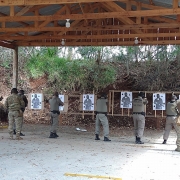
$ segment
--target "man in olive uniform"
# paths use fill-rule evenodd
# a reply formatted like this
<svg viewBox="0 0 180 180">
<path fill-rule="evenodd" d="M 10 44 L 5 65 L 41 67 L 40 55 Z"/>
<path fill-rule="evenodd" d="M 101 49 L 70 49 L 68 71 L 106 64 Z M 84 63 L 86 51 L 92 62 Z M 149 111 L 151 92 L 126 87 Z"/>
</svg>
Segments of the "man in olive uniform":
<svg viewBox="0 0 180 180">
<path fill-rule="evenodd" d="M 8 97 L 7 98 L 5 102 L 5 107 L 8 112 L 9 124 L 8 131 L 9 129 L 10 139 L 13 139 L 13 128 L 14 122 L 15 120 L 16 128 L 16 139 L 19 140 L 24 139 L 20 137 L 21 126 L 22 116 L 22 111 L 21 109 L 22 107 L 25 108 L 24 102 L 21 97 L 18 96 L 18 93 L 17 88 L 13 88 L 11 91 L 11 95 Z"/>
<path fill-rule="evenodd" d="M 23 99 L 25 105 L 26 106 L 21 108 L 21 109 L 24 115 L 25 108 L 27 107 L 28 103 L 28 101 L 25 95 L 24 94 L 24 90 L 20 90 L 18 95 Z M 20 136 L 24 136 L 26 135 L 21 132 L 22 131 L 23 121 L 23 114 L 22 117 L 22 122 L 21 127 Z M 16 134 L 16 127 L 14 122 L 14 134 Z"/>
<path fill-rule="evenodd" d="M 96 134 L 95 140 L 100 140 L 99 135 L 100 123 L 100 121 L 103 127 L 104 135 L 104 141 L 112 141 L 108 138 L 109 136 L 109 125 L 107 117 L 107 101 L 106 94 L 104 93 L 102 93 L 100 98 L 97 101 L 96 119 L 95 128 L 95 136 Z"/>
<path fill-rule="evenodd" d="M 163 137 L 164 140 L 162 144 L 166 144 L 167 142 L 167 140 L 169 136 L 169 134 L 172 128 L 172 126 L 174 127 L 176 132 L 178 131 L 176 123 L 176 119 L 178 114 L 177 107 L 176 97 L 174 94 L 171 98 L 171 101 L 167 103 L 166 112 L 166 120 L 165 129 Z"/>
<path fill-rule="evenodd" d="M 148 102 L 146 98 L 144 98 L 144 93 L 142 92 L 141 91 L 138 95 L 138 97 L 133 99 L 133 114 L 134 128 L 136 140 L 136 144 L 144 144 L 141 140 L 142 137 L 144 132 L 145 122 L 145 106 Z"/>
<path fill-rule="evenodd" d="M 174 150 L 180 152 L 180 125 L 176 123 L 176 119 L 175 121 L 174 127 L 175 129 L 177 134 L 177 138 L 176 142 L 177 148 Z M 180 117 L 180 100 L 177 100 L 176 96 L 175 95 L 176 101 L 176 107 L 174 107 L 176 112 L 177 112 L 177 116 L 178 114 L 177 119 L 178 117 L 179 115 Z"/>
<path fill-rule="evenodd" d="M 51 120 L 51 125 L 50 134 L 49 138 L 57 138 L 58 136 L 56 132 L 57 132 L 58 123 L 59 121 L 59 114 L 60 116 L 59 106 L 63 106 L 64 104 L 60 99 L 58 96 L 58 92 L 56 92 L 52 95 L 54 96 L 49 100 L 50 108 L 51 114 L 50 112 Z"/>
</svg>

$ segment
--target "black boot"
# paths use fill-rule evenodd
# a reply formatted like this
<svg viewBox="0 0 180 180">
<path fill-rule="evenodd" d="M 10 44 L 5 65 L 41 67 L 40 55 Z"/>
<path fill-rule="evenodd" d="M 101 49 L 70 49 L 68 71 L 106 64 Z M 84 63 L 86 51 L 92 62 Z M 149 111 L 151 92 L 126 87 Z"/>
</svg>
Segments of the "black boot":
<svg viewBox="0 0 180 180">
<path fill-rule="evenodd" d="M 20 132 L 20 136 L 24 136 L 26 135 Z"/>
<path fill-rule="evenodd" d="M 95 140 L 100 140 L 99 135 L 97 133 L 95 136 Z"/>
<path fill-rule="evenodd" d="M 57 138 L 57 136 L 53 133 L 51 131 L 49 138 Z"/>
<path fill-rule="evenodd" d="M 135 140 L 136 144 L 138 141 L 138 137 L 136 135 L 136 142 Z"/>
<path fill-rule="evenodd" d="M 55 133 L 53 134 L 57 137 L 60 137 Z"/>
<path fill-rule="evenodd" d="M 164 140 L 162 144 L 166 144 L 167 142 L 167 140 Z"/>
<path fill-rule="evenodd" d="M 13 134 L 15 135 L 16 134 L 16 130 L 13 130 Z"/>
<path fill-rule="evenodd" d="M 104 137 L 104 141 L 111 141 L 108 137 Z"/>
<path fill-rule="evenodd" d="M 143 144 L 145 143 L 141 141 L 140 137 L 137 137 L 136 145 L 137 144 Z"/>
</svg>

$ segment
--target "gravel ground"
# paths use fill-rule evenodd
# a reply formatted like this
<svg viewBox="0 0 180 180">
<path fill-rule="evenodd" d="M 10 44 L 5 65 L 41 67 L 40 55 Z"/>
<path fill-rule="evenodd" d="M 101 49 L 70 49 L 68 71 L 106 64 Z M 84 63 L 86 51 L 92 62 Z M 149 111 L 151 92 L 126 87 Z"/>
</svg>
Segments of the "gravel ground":
<svg viewBox="0 0 180 180">
<path fill-rule="evenodd" d="M 19 141 L 15 140 L 10 140 L 7 129 L 0 128 L 0 180 L 81 180 L 85 180 L 90 179 L 95 180 L 102 179 L 131 180 L 180 180 L 180 153 L 175 151 L 176 132 L 172 131 L 166 145 L 161 144 L 163 132 L 162 130 L 145 130 L 143 141 L 146 143 L 143 145 L 135 145 L 132 129 L 121 129 L 111 130 L 111 142 L 104 142 L 101 134 L 101 141 L 94 141 L 94 129 L 89 129 L 85 132 L 75 130 L 77 127 L 60 126 L 58 132 L 60 138 L 54 139 L 48 138 L 49 134 L 49 125 L 31 125 L 25 124 L 24 126 L 23 133 L 25 133 L 24 139 Z M 73 174 L 77 175 L 74 178 Z"/>
</svg>

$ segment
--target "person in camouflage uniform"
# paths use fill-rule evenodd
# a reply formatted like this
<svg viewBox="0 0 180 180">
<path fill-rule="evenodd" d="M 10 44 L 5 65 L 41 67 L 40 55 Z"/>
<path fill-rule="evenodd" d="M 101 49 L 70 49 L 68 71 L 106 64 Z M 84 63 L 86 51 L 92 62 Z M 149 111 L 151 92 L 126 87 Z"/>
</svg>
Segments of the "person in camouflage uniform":
<svg viewBox="0 0 180 180">
<path fill-rule="evenodd" d="M 24 94 L 24 90 L 20 90 L 18 95 L 22 98 L 24 102 L 25 108 L 23 107 L 21 109 L 24 115 L 24 113 L 26 106 L 27 108 L 28 102 L 28 101 L 25 95 Z M 22 131 L 23 121 L 23 114 L 22 116 L 22 120 L 21 127 L 20 136 L 24 136 L 26 135 L 21 132 Z M 14 134 L 16 134 L 16 125 L 14 122 Z"/>
<path fill-rule="evenodd" d="M 25 106 L 24 102 L 22 98 L 18 96 L 18 93 L 17 88 L 13 88 L 11 91 L 11 95 L 8 97 L 7 98 L 5 102 L 5 107 L 8 112 L 9 124 L 8 130 L 10 135 L 10 139 L 13 139 L 13 126 L 15 121 L 16 127 L 16 140 L 19 140 L 24 139 L 20 137 L 21 125 L 22 118 L 23 114 L 21 108 L 25 108 Z"/>
</svg>

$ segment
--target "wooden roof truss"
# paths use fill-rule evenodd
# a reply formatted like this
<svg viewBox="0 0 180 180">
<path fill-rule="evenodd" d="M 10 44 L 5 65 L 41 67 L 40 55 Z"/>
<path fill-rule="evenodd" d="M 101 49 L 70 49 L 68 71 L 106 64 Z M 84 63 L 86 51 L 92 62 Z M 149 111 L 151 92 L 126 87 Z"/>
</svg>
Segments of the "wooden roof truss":
<svg viewBox="0 0 180 180">
<path fill-rule="evenodd" d="M 5 47 L 14 48 L 17 46 L 61 46 L 61 40 L 64 39 L 66 46 L 131 46 L 136 45 L 134 41 L 136 37 L 138 40 L 138 45 L 159 45 L 180 44 L 180 15 L 179 0 L 166 0 L 164 4 L 159 0 L 95 0 L 44 0 L 0 0 L 0 45 Z M 70 27 L 66 29 L 66 19 L 70 19 Z"/>
</svg>

